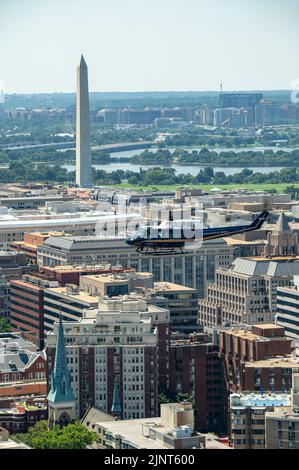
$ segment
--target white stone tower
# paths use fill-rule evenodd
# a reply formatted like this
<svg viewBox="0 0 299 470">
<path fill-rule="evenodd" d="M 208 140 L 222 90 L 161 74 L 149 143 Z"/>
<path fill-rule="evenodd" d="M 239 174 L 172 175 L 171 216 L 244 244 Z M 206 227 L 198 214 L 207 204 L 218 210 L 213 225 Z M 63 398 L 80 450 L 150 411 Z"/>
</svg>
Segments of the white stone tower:
<svg viewBox="0 0 299 470">
<path fill-rule="evenodd" d="M 92 186 L 92 168 L 91 161 L 90 138 L 90 125 L 89 102 L 88 77 L 88 72 L 87 65 L 82 54 L 80 63 L 77 69 L 77 94 L 76 117 L 76 183 L 82 188 L 88 188 Z"/>
</svg>

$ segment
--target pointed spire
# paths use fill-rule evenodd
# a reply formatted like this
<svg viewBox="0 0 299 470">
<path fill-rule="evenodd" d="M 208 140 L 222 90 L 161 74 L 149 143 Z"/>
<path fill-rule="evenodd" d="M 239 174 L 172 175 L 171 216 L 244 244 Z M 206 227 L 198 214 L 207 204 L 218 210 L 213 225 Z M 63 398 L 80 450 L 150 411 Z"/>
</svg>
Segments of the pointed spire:
<svg viewBox="0 0 299 470">
<path fill-rule="evenodd" d="M 112 414 L 116 416 L 120 416 L 121 414 L 121 407 L 119 393 L 119 386 L 118 381 L 119 380 L 115 379 L 114 384 L 113 401 L 111 409 Z"/>
<path fill-rule="evenodd" d="M 85 67 L 87 67 L 86 61 L 85 60 L 83 54 L 81 54 L 80 67 L 80 68 Z"/>
<path fill-rule="evenodd" d="M 52 373 L 51 382 L 51 388 L 47 398 L 49 399 L 47 400 L 54 403 L 57 402 L 74 401 L 75 399 L 71 386 L 70 375 L 68 368 L 67 361 L 65 345 L 64 336 L 63 326 L 61 316 L 59 316 L 59 321 L 57 331 L 56 350 L 54 368 Z"/>
<path fill-rule="evenodd" d="M 285 232 L 290 232 L 290 229 L 289 224 L 284 212 L 281 212 L 281 213 L 275 227 L 275 231 L 278 232 L 282 233 Z"/>
</svg>

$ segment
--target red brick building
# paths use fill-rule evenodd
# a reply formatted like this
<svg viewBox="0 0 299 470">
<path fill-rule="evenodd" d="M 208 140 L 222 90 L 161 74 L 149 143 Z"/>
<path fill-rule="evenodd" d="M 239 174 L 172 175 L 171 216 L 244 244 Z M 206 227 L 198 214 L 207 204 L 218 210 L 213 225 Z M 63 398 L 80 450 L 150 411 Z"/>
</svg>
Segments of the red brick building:
<svg viewBox="0 0 299 470">
<path fill-rule="evenodd" d="M 259 380 L 255 381 L 253 377 L 255 368 L 254 364 L 260 361 L 270 360 L 274 357 L 279 356 L 283 357 L 291 354 L 294 348 L 292 345 L 292 339 L 286 337 L 284 328 L 273 324 L 263 324 L 245 328 L 235 327 L 219 329 L 219 351 L 224 360 L 226 388 L 227 392 L 260 391 L 260 389 L 269 390 L 282 391 L 282 383 L 279 377 L 279 373 L 269 373 L 266 367 L 263 373 L 263 380 Z M 275 367 L 271 362 L 265 362 L 271 367 Z M 291 384 L 287 382 L 286 385 L 288 391 Z"/>
<path fill-rule="evenodd" d="M 41 351 L 44 347 L 44 289 L 47 287 L 53 287 L 58 286 L 57 281 L 52 281 L 44 276 L 37 273 L 33 275 L 26 275 L 20 280 L 14 280 L 10 282 L 11 300 L 11 313 L 10 317 L 11 321 L 11 325 L 14 330 L 22 332 L 23 336 L 37 345 Z"/>
<path fill-rule="evenodd" d="M 203 432 L 208 431 L 214 431 L 220 433 L 225 429 L 225 416 L 223 413 L 223 398 L 224 394 L 223 371 L 223 365 L 218 353 L 217 347 L 209 341 L 208 336 L 202 333 L 197 333 L 189 336 L 177 335 L 175 339 L 173 335 L 170 344 L 170 385 L 169 389 L 170 395 L 175 397 L 179 393 L 187 394 L 193 397 L 193 403 L 195 414 L 195 425 L 197 429 Z"/>
</svg>

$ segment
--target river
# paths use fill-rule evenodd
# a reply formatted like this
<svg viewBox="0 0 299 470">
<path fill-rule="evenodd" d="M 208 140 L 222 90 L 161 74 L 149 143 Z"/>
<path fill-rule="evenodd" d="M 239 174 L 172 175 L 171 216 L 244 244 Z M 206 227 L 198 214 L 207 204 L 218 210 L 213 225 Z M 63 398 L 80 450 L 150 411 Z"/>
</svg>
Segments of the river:
<svg viewBox="0 0 299 470">
<path fill-rule="evenodd" d="M 109 173 L 118 170 L 130 171 L 139 172 L 140 167 L 145 170 L 159 166 L 160 165 L 149 165 L 131 164 L 127 162 L 118 162 L 102 165 L 92 165 L 98 170 L 103 170 Z M 161 166 L 161 168 L 174 168 L 177 175 L 182 174 L 190 174 L 195 177 L 203 167 L 202 166 L 188 165 L 178 165 L 174 164 L 169 166 Z M 214 172 L 223 172 L 227 176 L 242 172 L 243 167 L 213 167 Z M 259 172 L 265 174 L 269 173 L 273 171 L 278 171 L 282 169 L 282 167 L 247 167 L 255 172 Z M 76 167 L 70 164 L 64 164 L 66 165 L 61 165 L 69 171 L 74 171 Z"/>
<path fill-rule="evenodd" d="M 126 171 L 126 170 L 130 171 L 139 172 L 140 167 L 145 170 L 159 166 L 158 164 L 152 165 L 134 164 L 127 162 L 121 162 L 119 161 L 106 164 L 102 164 L 92 165 L 98 170 L 103 170 L 109 173 L 120 169 Z M 276 152 L 280 150 L 290 152 L 295 148 L 283 147 L 235 147 L 233 148 L 219 147 L 217 148 L 209 148 L 210 151 L 214 151 L 218 153 L 232 151 L 238 153 L 242 151 L 253 151 L 255 152 L 269 150 Z M 169 166 L 161 165 L 162 168 L 174 168 L 177 175 L 182 174 L 190 174 L 195 177 L 204 166 L 198 165 L 183 165 L 173 164 Z M 128 159 L 143 152 L 146 149 L 134 149 L 136 150 L 131 150 L 115 152 L 111 154 L 111 158 L 121 159 L 124 158 Z M 243 167 L 213 167 L 215 172 L 222 172 L 227 176 L 242 172 Z M 251 167 L 247 167 L 254 172 L 259 172 L 265 174 L 275 171 L 280 171 L 283 167 Z M 203 147 L 179 147 L 190 152 L 193 150 L 199 151 Z M 75 165 L 70 164 L 66 164 L 62 166 L 69 171 L 75 171 Z M 154 147 L 148 150 L 152 152 L 156 152 L 160 149 L 158 147 Z M 168 148 L 171 153 L 175 152 L 175 148 Z"/>
</svg>

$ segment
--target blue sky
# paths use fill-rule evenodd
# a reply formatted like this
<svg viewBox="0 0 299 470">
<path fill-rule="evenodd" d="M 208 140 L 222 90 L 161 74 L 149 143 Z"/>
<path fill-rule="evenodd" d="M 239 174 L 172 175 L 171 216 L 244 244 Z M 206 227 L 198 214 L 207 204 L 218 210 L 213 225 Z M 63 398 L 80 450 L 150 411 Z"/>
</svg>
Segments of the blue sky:
<svg viewBox="0 0 299 470">
<path fill-rule="evenodd" d="M 75 92 L 76 80 L 76 67 L 83 52 L 89 67 L 90 91 L 218 90 L 221 81 L 225 90 L 289 89 L 292 81 L 299 78 L 299 0 L 294 0 L 0 0 L 0 80 L 4 80 L 6 92 Z"/>
</svg>

